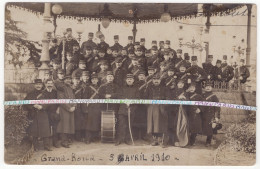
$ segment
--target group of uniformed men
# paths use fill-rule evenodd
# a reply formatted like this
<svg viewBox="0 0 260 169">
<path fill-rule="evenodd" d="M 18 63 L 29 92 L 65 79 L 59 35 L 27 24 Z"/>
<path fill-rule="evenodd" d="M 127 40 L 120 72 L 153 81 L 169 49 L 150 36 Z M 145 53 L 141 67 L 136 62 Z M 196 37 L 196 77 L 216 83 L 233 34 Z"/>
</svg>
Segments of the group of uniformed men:
<svg viewBox="0 0 260 169">
<path fill-rule="evenodd" d="M 212 81 L 220 81 L 229 82 L 234 77 L 244 84 L 249 76 L 249 71 L 244 65 L 244 60 L 240 59 L 242 64 L 239 68 L 238 73 L 234 73 L 233 67 L 227 64 L 227 55 L 223 56 L 223 63 L 218 59 L 215 66 L 212 65 L 213 56 L 209 55 L 206 63 L 203 63 L 203 68 L 198 66 L 197 56 L 190 56 L 187 52 L 183 54 L 181 49 L 174 50 L 170 46 L 170 40 L 162 41 L 161 40 L 158 47 L 156 41 L 152 41 L 152 45 L 151 49 L 146 49 L 145 44 L 145 39 L 141 37 L 140 42 L 133 43 L 133 37 L 128 35 L 128 44 L 124 47 L 119 44 L 119 36 L 115 34 L 114 39 L 115 43 L 111 46 L 106 43 L 104 34 L 99 36 L 100 41 L 99 45 L 93 42 L 94 33 L 88 33 L 88 40 L 82 43 L 81 47 L 76 39 L 72 35 L 72 28 L 67 28 L 67 37 L 64 48 L 54 38 L 53 45 L 50 49 L 51 64 L 52 68 L 49 78 L 43 81 L 39 79 L 35 79 L 35 90 L 27 95 L 26 100 L 49 99 L 131 99 L 174 100 L 184 100 L 218 102 L 218 98 L 212 91 Z M 151 136 L 151 143 L 153 146 L 160 145 L 165 148 L 166 145 L 187 146 L 183 142 L 179 129 L 181 124 L 178 118 L 183 115 L 189 120 L 186 126 L 188 133 L 188 145 L 194 145 L 197 133 L 201 133 L 207 136 L 206 145 L 209 146 L 211 142 L 213 134 L 212 121 L 218 122 L 220 117 L 220 108 L 216 107 L 199 106 L 165 105 L 153 105 L 115 104 L 103 105 L 102 104 L 48 104 L 42 105 L 38 104 L 25 106 L 29 113 L 28 114 L 32 122 L 28 130 L 33 139 L 35 150 L 38 150 L 38 137 L 43 138 L 44 148 L 51 151 L 50 137 L 54 146 L 58 147 L 62 146 L 68 148 L 72 140 L 83 141 L 88 144 L 100 138 L 101 115 L 101 111 L 112 110 L 115 112 L 117 120 L 116 129 L 116 145 L 123 143 L 132 144 L 131 139 L 131 133 L 135 140 L 139 138 L 146 140 Z M 62 57 L 62 50 L 65 48 L 65 69 L 61 69 Z M 202 87 L 203 83 L 205 86 L 204 93 Z M 131 115 L 129 119 L 129 110 Z"/>
</svg>

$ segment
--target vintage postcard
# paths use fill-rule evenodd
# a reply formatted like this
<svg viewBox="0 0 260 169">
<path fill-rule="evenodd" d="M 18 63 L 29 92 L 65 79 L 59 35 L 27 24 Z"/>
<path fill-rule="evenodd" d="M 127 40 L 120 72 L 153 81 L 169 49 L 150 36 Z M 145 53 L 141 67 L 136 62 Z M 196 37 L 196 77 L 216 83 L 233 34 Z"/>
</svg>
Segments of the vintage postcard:
<svg viewBox="0 0 260 169">
<path fill-rule="evenodd" d="M 6 164 L 45 165 L 122 165 L 199 166 L 253 166 L 256 162 L 256 81 L 257 9 L 255 4 L 238 3 L 209 3 L 205 4 L 195 3 L 127 3 L 62 2 L 9 2 L 5 3 L 4 58 L 4 159 Z"/>
</svg>

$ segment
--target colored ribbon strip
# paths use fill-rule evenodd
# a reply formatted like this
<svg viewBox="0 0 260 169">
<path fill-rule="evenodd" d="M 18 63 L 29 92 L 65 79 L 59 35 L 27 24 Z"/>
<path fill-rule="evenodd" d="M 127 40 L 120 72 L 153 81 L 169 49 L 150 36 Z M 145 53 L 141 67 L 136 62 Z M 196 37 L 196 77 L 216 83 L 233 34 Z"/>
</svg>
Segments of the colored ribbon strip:
<svg viewBox="0 0 260 169">
<path fill-rule="evenodd" d="M 36 104 L 70 104 L 75 103 L 79 104 L 90 103 L 98 103 L 119 104 L 164 104 L 183 105 L 190 105 L 207 106 L 222 107 L 240 109 L 245 110 L 256 111 L 257 107 L 242 105 L 225 103 L 215 102 L 197 101 L 193 101 L 173 100 L 146 100 L 126 99 L 51 99 L 49 100 L 24 100 L 10 101 L 6 101 L 5 100 L 4 105 L 15 105 Z"/>
</svg>

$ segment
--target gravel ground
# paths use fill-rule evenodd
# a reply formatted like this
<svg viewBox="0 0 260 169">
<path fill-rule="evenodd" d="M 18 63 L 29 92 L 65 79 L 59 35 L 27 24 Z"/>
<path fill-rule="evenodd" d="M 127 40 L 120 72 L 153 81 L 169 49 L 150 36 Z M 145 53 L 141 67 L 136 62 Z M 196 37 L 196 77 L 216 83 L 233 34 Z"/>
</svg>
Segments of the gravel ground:
<svg viewBox="0 0 260 169">
<path fill-rule="evenodd" d="M 43 150 L 34 153 L 31 159 L 27 164 L 31 165 L 35 164 L 42 165 L 55 165 L 53 164 L 62 165 L 60 164 L 67 165 L 214 165 L 214 161 L 215 151 L 217 147 L 221 142 L 217 137 L 217 144 L 213 146 L 209 147 L 205 147 L 204 143 L 206 138 L 205 136 L 197 136 L 196 146 L 184 148 L 169 146 L 171 147 L 163 148 L 159 146 L 150 146 L 147 142 L 141 141 L 136 141 L 135 146 L 123 144 L 116 146 L 112 144 L 104 144 L 99 142 L 93 143 L 88 145 L 82 142 L 74 142 L 69 149 L 61 147 L 62 148 L 53 148 L 53 151 L 48 152 Z"/>
</svg>

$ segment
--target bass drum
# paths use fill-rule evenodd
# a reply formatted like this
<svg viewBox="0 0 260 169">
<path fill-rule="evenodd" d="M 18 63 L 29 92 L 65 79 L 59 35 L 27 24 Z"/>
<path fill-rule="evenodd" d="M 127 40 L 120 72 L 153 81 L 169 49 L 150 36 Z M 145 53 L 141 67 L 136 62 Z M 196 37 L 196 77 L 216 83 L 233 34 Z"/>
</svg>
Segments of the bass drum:
<svg viewBox="0 0 260 169">
<path fill-rule="evenodd" d="M 116 122 L 115 117 L 115 112 L 111 110 L 106 110 L 108 111 L 102 111 L 101 114 L 101 142 L 106 143 L 114 143 L 115 141 L 115 133 L 116 135 L 115 126 Z"/>
</svg>

